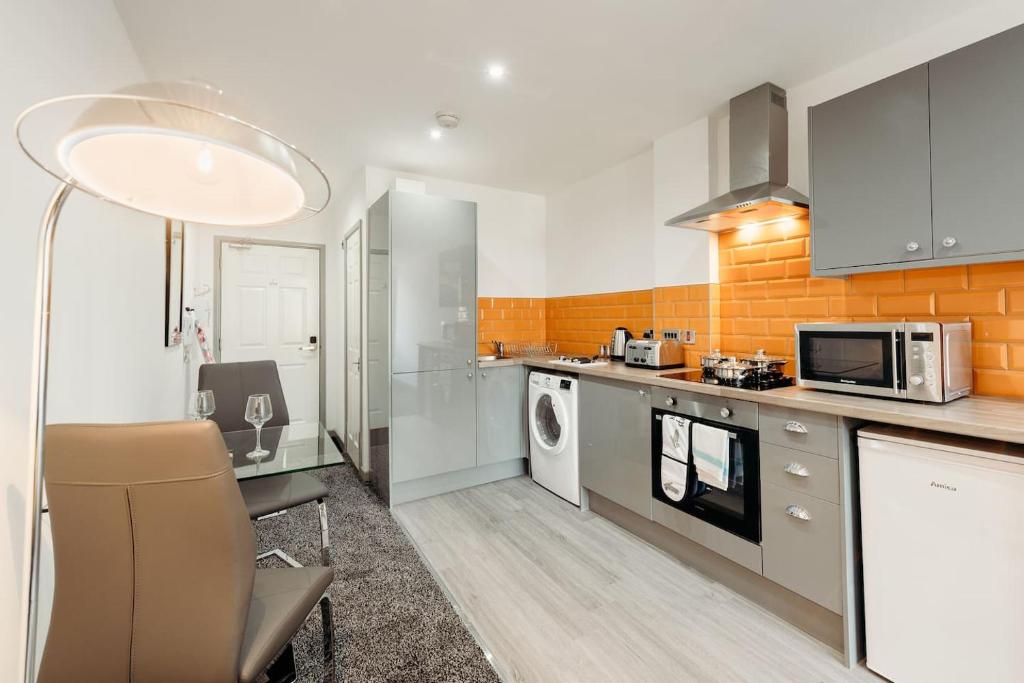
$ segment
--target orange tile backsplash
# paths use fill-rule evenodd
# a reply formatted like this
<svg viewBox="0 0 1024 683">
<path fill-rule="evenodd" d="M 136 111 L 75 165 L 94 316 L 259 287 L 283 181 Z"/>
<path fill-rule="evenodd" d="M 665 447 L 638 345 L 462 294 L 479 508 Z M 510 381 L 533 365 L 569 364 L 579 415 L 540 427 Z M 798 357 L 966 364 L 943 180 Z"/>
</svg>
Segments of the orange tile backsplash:
<svg viewBox="0 0 1024 683">
<path fill-rule="evenodd" d="M 609 343 L 612 330 L 620 325 L 626 327 L 636 336 L 640 336 L 643 329 L 651 327 L 654 308 L 654 293 L 649 289 L 642 290 L 548 298 L 546 312 L 546 340 L 557 345 L 557 353 L 569 355 L 595 355 L 600 345 Z"/>
<path fill-rule="evenodd" d="M 768 353 L 785 356 L 793 363 L 793 325 L 798 322 L 823 321 L 856 322 L 909 320 L 972 321 L 974 341 L 975 394 L 1024 398 L 1024 262 L 955 266 L 859 274 L 843 279 L 809 278 L 809 224 L 806 219 L 745 229 L 719 235 L 721 335 L 711 341 L 725 353 L 740 354 L 764 347 Z"/>
<path fill-rule="evenodd" d="M 478 353 L 485 355 L 494 353 L 492 340 L 500 340 L 507 343 L 543 342 L 546 337 L 546 298 L 503 298 L 481 297 L 478 301 Z"/>
<path fill-rule="evenodd" d="M 609 339 L 613 328 L 623 324 L 636 336 L 652 326 L 656 331 L 673 328 L 697 330 L 697 344 L 686 347 L 685 363 L 698 367 L 700 354 L 717 347 L 727 354 L 747 354 L 761 348 L 790 360 L 789 371 L 793 371 L 794 323 L 818 321 L 857 322 L 909 320 L 969 321 L 973 322 L 975 394 L 1024 398 L 1024 262 L 939 267 L 852 275 L 847 278 L 810 278 L 809 224 L 805 219 L 746 228 L 719 235 L 719 284 L 688 285 L 565 297 L 533 298 L 479 298 L 479 352 L 491 353 L 490 339 L 512 342 L 556 342 L 559 353 L 592 355 Z"/>
</svg>

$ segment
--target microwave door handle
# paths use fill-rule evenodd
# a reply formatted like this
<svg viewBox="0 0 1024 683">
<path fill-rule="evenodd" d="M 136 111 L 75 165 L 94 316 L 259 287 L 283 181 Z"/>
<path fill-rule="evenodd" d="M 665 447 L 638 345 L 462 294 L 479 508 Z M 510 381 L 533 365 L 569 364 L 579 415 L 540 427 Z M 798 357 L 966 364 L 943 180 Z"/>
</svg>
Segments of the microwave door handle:
<svg viewBox="0 0 1024 683">
<path fill-rule="evenodd" d="M 906 356 L 906 345 L 904 342 L 904 332 L 894 329 L 891 333 L 892 354 L 894 370 L 893 375 L 893 390 L 894 396 L 905 397 L 906 393 L 905 382 L 905 370 L 908 366 L 908 360 Z"/>
</svg>

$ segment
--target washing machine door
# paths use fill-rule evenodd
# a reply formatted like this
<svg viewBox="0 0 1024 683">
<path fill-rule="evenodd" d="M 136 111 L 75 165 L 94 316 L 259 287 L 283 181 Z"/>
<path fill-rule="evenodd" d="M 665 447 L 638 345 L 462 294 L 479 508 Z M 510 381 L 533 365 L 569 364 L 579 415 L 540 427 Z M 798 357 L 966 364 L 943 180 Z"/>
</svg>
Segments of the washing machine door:
<svg viewBox="0 0 1024 683">
<path fill-rule="evenodd" d="M 531 412 L 530 419 L 530 427 L 535 443 L 545 454 L 556 455 L 562 452 L 566 446 L 569 434 L 568 415 L 564 400 L 557 392 L 543 391 L 538 395 Z"/>
</svg>

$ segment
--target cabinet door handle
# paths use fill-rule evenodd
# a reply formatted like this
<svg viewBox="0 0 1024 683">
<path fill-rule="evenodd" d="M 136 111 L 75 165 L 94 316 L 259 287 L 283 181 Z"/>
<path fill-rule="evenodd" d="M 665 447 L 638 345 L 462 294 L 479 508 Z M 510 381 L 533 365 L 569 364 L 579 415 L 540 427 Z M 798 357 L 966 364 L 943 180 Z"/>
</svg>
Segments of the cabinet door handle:
<svg viewBox="0 0 1024 683">
<path fill-rule="evenodd" d="M 906 244 L 906 250 L 909 252 L 914 252 L 919 250 L 920 246 L 918 242 L 914 241 L 911 241 Z"/>
<path fill-rule="evenodd" d="M 789 432 L 801 434 L 805 434 L 809 432 L 806 427 L 801 423 L 797 421 L 788 421 L 785 425 L 784 429 Z"/>
<path fill-rule="evenodd" d="M 803 465 L 797 462 L 791 462 L 784 466 L 784 471 L 791 475 L 799 477 L 809 477 L 810 474 L 808 469 Z"/>
<path fill-rule="evenodd" d="M 647 391 L 643 389 L 638 389 L 638 394 L 641 398 L 646 397 L 647 393 Z"/>
<path fill-rule="evenodd" d="M 473 377 L 473 373 L 471 372 L 466 374 L 467 379 L 472 379 Z"/>
<path fill-rule="evenodd" d="M 809 512 L 801 506 L 797 505 L 790 505 L 786 507 L 785 513 L 790 516 L 803 521 L 810 521 L 812 518 Z"/>
<path fill-rule="evenodd" d="M 957 239 L 952 236 L 946 236 L 942 241 L 942 246 L 946 248 L 950 248 L 954 247 L 957 243 Z"/>
<path fill-rule="evenodd" d="M 487 373 L 486 372 L 482 372 L 481 375 L 482 378 L 486 378 L 487 377 Z"/>
</svg>

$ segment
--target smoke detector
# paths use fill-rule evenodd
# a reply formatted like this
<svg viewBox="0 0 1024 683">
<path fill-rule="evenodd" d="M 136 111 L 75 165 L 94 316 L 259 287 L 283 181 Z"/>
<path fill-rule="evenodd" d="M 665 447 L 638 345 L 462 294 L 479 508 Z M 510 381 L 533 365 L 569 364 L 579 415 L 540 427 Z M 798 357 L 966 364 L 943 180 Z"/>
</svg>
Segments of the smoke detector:
<svg viewBox="0 0 1024 683">
<path fill-rule="evenodd" d="M 435 118 L 439 126 L 444 129 L 453 129 L 457 128 L 460 122 L 460 117 L 453 113 L 445 111 L 439 111 L 435 113 Z"/>
</svg>

